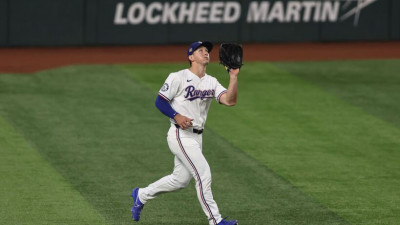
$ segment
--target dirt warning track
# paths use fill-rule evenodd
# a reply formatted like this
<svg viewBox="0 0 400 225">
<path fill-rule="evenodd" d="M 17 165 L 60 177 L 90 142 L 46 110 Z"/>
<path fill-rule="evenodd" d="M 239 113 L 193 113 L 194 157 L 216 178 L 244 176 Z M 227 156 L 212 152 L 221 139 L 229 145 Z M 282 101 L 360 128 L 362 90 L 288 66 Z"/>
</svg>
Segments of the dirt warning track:
<svg viewBox="0 0 400 225">
<path fill-rule="evenodd" d="M 188 45 L 130 46 L 85 47 L 19 48 L 0 48 L 0 73 L 31 73 L 47 69 L 77 64 L 108 64 L 131 63 L 178 62 L 186 62 L 186 52 Z M 391 59 L 400 58 L 400 41 L 390 42 L 352 42 L 330 43 L 297 43 L 255 44 L 243 44 L 244 52 L 244 62 L 249 61 L 308 61 L 331 60 L 370 59 Z M 218 62 L 218 44 L 215 44 L 211 56 L 211 62 Z"/>
</svg>

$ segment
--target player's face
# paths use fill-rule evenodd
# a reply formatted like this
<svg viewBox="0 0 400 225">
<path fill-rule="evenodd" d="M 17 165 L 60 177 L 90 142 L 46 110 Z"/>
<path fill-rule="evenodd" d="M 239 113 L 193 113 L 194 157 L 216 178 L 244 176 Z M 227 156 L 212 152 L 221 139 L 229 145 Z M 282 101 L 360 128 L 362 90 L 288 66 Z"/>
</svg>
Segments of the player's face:
<svg viewBox="0 0 400 225">
<path fill-rule="evenodd" d="M 208 64 L 210 60 L 210 56 L 207 48 L 203 46 L 202 46 L 197 49 L 197 50 L 193 52 L 193 61 L 198 63 L 201 64 L 206 65 Z"/>
</svg>

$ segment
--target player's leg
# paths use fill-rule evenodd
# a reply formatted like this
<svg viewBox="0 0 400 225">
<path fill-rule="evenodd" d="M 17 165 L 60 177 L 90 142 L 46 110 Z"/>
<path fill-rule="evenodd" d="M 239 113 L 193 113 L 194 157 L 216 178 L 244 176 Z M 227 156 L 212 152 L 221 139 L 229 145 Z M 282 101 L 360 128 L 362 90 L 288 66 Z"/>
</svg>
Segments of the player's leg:
<svg viewBox="0 0 400 225">
<path fill-rule="evenodd" d="M 164 177 L 144 188 L 134 188 L 131 195 L 133 199 L 132 217 L 136 222 L 140 220 L 141 211 L 143 208 L 145 203 L 149 200 L 155 198 L 158 194 L 174 191 L 186 187 L 189 183 L 192 178 L 191 174 L 181 162 L 178 157 L 175 157 L 175 165 L 174 170 L 172 174 Z"/>
<path fill-rule="evenodd" d="M 209 165 L 207 161 L 202 153 L 202 139 L 201 135 L 191 133 L 187 131 L 183 131 L 180 129 L 176 129 L 175 135 L 170 135 L 168 141 L 170 147 L 173 152 L 181 161 L 187 168 L 195 179 L 196 181 L 196 189 L 198 198 L 204 212 L 209 220 L 209 223 L 214 225 L 219 223 L 222 219 L 217 205 L 213 197 L 211 189 L 211 171 Z"/>
<path fill-rule="evenodd" d="M 172 174 L 166 176 L 151 184 L 145 188 L 139 188 L 139 197 L 140 201 L 144 204 L 149 200 L 154 198 L 161 193 L 170 192 L 180 189 L 185 188 L 189 184 L 192 177 L 190 173 L 182 163 L 178 157 L 175 157 L 174 162 L 174 170 Z"/>
</svg>

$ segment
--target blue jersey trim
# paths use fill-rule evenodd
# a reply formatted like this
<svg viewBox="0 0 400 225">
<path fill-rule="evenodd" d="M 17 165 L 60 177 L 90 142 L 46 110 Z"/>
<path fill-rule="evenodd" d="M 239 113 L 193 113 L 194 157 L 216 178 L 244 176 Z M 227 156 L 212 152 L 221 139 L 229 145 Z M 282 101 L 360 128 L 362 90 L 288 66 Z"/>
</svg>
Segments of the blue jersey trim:
<svg viewBox="0 0 400 225">
<path fill-rule="evenodd" d="M 222 91 L 217 97 L 217 100 L 219 104 L 221 104 L 220 99 L 223 94 L 227 93 L 227 90 Z"/>
<path fill-rule="evenodd" d="M 158 95 L 168 102 L 170 102 L 170 99 L 166 97 L 166 96 L 161 93 L 158 94 Z"/>
</svg>

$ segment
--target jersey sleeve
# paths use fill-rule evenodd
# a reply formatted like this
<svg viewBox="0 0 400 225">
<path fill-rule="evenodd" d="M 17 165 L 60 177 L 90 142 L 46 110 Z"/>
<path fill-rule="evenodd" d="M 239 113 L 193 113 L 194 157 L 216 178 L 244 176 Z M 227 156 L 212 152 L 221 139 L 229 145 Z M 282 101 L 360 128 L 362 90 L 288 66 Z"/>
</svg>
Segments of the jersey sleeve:
<svg viewBox="0 0 400 225">
<path fill-rule="evenodd" d="M 217 102 L 220 103 L 220 99 L 222 95 L 224 95 L 227 91 L 227 89 L 221 85 L 218 81 L 217 79 L 216 81 L 215 96 Z"/>
<path fill-rule="evenodd" d="M 178 91 L 180 83 L 180 81 L 176 73 L 171 73 L 167 78 L 165 82 L 161 88 L 158 94 L 159 96 L 169 102 L 175 97 Z"/>
</svg>

